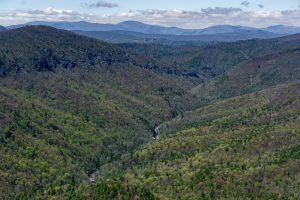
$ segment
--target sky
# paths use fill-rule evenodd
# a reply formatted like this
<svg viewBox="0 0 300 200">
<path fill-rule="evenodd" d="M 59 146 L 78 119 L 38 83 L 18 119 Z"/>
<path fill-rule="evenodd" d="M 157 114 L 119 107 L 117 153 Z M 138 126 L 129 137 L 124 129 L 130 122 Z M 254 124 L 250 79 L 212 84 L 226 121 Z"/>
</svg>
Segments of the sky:
<svg viewBox="0 0 300 200">
<path fill-rule="evenodd" d="M 210 26 L 226 24 L 259 27 L 264 27 L 281 24 L 286 25 L 300 26 L 300 0 L 204 0 L 109 0 L 21 0 L 0 0 L 0 25 L 8 25 L 24 23 L 32 21 L 86 21 L 100 23 L 117 23 L 129 20 L 133 20 L 151 24 L 167 26 L 175 26 L 185 28 L 202 28 Z"/>
</svg>

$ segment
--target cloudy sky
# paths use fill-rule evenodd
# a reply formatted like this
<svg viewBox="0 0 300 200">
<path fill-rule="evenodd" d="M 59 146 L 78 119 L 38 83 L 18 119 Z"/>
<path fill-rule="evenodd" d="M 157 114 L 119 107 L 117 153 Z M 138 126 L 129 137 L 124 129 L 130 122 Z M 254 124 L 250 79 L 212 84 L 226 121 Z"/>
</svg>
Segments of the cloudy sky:
<svg viewBox="0 0 300 200">
<path fill-rule="evenodd" d="M 201 0 L 105 0 L 101 1 L 95 0 L 0 0 L 0 25 L 8 25 L 22 23 L 33 21 L 86 21 L 102 23 L 116 23 L 128 20 L 135 20 L 147 23 L 169 26 L 176 26 L 186 28 L 201 28 L 213 25 L 225 24 L 263 27 L 280 24 L 289 25 L 300 26 L 300 0 L 211 0 L 207 1 Z"/>
</svg>

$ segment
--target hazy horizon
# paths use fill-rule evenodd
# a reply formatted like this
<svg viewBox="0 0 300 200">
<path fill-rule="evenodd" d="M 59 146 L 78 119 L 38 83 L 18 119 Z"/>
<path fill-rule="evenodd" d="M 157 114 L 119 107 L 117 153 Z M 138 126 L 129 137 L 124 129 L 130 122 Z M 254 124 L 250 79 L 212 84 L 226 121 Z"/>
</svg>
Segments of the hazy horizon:
<svg viewBox="0 0 300 200">
<path fill-rule="evenodd" d="M 166 25 L 154 24 L 143 22 L 135 20 L 127 20 L 118 22 L 106 23 L 105 22 L 103 23 L 84 21 L 85 20 L 81 21 L 28 21 L 28 22 L 12 24 L 8 25 L 4 25 L 0 24 L 0 26 L 8 27 L 13 26 L 25 24 L 28 24 L 37 22 L 58 23 L 79 23 L 81 22 L 90 23 L 102 25 L 107 24 L 111 24 L 116 25 L 127 22 L 137 22 L 142 23 L 147 25 L 158 26 L 168 28 L 174 28 L 187 29 L 185 30 L 192 29 L 190 30 L 197 29 L 204 29 L 212 27 L 223 26 L 245 27 L 254 28 L 260 29 L 267 28 L 275 26 L 287 26 L 296 27 L 300 27 L 300 26 L 287 25 L 281 24 L 276 24 L 269 26 L 257 27 L 253 26 L 241 25 L 223 24 L 217 24 L 205 27 L 186 28 L 177 26 L 170 26 Z"/>
<path fill-rule="evenodd" d="M 138 21 L 149 24 L 164 26 L 186 28 L 190 29 L 199 28 L 203 28 L 216 25 L 237 25 L 255 27 L 259 28 L 279 25 L 300 26 L 300 2 L 295 0 L 288 0 L 284 2 L 272 2 L 268 0 L 234 0 L 226 1 L 214 0 L 207 2 L 201 2 L 194 0 L 183 1 L 179 0 L 159 2 L 158 0 L 146 1 L 130 0 L 125 2 L 120 0 L 109 0 L 105 1 L 87 0 L 62 1 L 54 0 L 50 1 L 20 0 L 16 1 L 0 0 L 0 24 L 5 26 L 19 24 L 34 21 L 86 21 L 94 23 L 118 23 L 124 21 Z"/>
</svg>

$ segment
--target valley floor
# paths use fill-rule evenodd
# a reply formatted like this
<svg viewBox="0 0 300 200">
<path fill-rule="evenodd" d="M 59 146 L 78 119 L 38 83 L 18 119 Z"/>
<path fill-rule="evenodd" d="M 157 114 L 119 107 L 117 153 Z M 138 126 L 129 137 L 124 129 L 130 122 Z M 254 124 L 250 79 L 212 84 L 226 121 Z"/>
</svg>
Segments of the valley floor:
<svg viewBox="0 0 300 200">
<path fill-rule="evenodd" d="M 164 123 L 160 126 L 161 134 L 159 139 L 142 146 L 134 153 L 125 155 L 118 161 L 102 167 L 98 174 L 99 181 L 105 177 L 113 178 L 115 174 L 121 174 L 122 182 L 136 186 L 142 186 L 150 190 L 156 198 L 165 199 L 300 199 L 300 175 L 300 83 L 281 86 L 221 101 L 193 111 L 185 113 L 171 121 Z"/>
</svg>

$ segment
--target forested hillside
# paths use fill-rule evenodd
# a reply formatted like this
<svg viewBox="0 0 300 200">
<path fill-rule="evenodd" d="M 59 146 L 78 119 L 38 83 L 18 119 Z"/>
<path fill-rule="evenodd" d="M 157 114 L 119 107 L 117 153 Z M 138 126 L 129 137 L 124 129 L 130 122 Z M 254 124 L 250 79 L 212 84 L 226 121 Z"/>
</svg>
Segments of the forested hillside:
<svg viewBox="0 0 300 200">
<path fill-rule="evenodd" d="M 185 86 L 179 84 L 172 79 L 140 66 L 134 65 L 135 61 L 122 50 L 106 43 L 96 41 L 67 32 L 45 27 L 26 27 L 16 30 L 3 32 L 0 36 L 1 46 L 0 52 L 2 76 L 0 83 L 1 96 L 1 116 L 0 120 L 1 140 L 1 174 L 1 197 L 11 196 L 25 192 L 29 195 L 38 194 L 38 198 L 47 198 L 65 186 L 78 184 L 83 181 L 88 181 L 88 176 L 102 165 L 116 159 L 126 152 L 131 151 L 152 138 L 153 130 L 157 124 L 173 117 L 187 109 L 191 105 L 192 99 L 185 90 Z"/>
<path fill-rule="evenodd" d="M 136 152 L 123 157 L 119 162 L 106 166 L 99 171 L 99 178 L 109 174 L 117 173 L 121 168 L 125 182 L 138 185 L 142 185 L 150 189 L 160 199 L 300 199 L 299 189 L 300 185 L 299 178 L 300 173 L 299 169 L 300 149 L 299 145 L 300 133 L 300 84 L 298 83 L 274 88 L 226 100 L 189 112 L 161 125 L 160 137 L 157 141 L 144 145 Z"/>
<path fill-rule="evenodd" d="M 151 44 L 126 43 L 115 45 L 66 31 L 44 26 L 29 26 L 0 32 L 0 199 L 172 199 L 299 199 L 300 126 L 300 79 L 299 58 L 300 34 L 275 39 L 201 44 L 197 43 Z"/>
<path fill-rule="evenodd" d="M 300 35 L 298 34 L 267 40 L 261 40 L 257 39 L 225 43 L 225 42 L 209 44 L 184 44 L 162 45 L 154 43 L 155 44 L 139 44 L 129 43 L 119 44 L 120 47 L 134 51 L 140 54 L 149 55 L 157 60 L 171 63 L 178 66 L 185 67 L 187 70 L 195 72 L 203 80 L 207 80 L 222 74 L 229 69 L 242 62 L 253 58 L 260 57 L 281 52 L 285 50 L 298 48 L 300 45 Z"/>
<path fill-rule="evenodd" d="M 3 76 L 11 72 L 16 73 L 20 71 L 55 71 L 56 68 L 73 68 L 77 66 L 86 67 L 93 65 L 106 65 L 114 63 L 130 63 L 130 60 L 125 52 L 106 43 L 79 36 L 66 31 L 59 30 L 43 26 L 32 27 L 25 27 L 20 29 L 5 31 L 0 34 L 1 50 L 1 64 L 1 75 Z"/>
<path fill-rule="evenodd" d="M 204 84 L 199 85 L 191 90 L 192 93 L 200 97 L 209 101 L 217 99 L 221 99 L 251 92 L 257 91 L 280 84 L 286 83 L 290 83 L 300 81 L 300 65 L 298 64 L 300 61 L 300 50 L 299 48 L 282 51 L 282 52 L 254 58 L 250 59 L 239 64 L 234 67 L 218 77 Z"/>
</svg>

